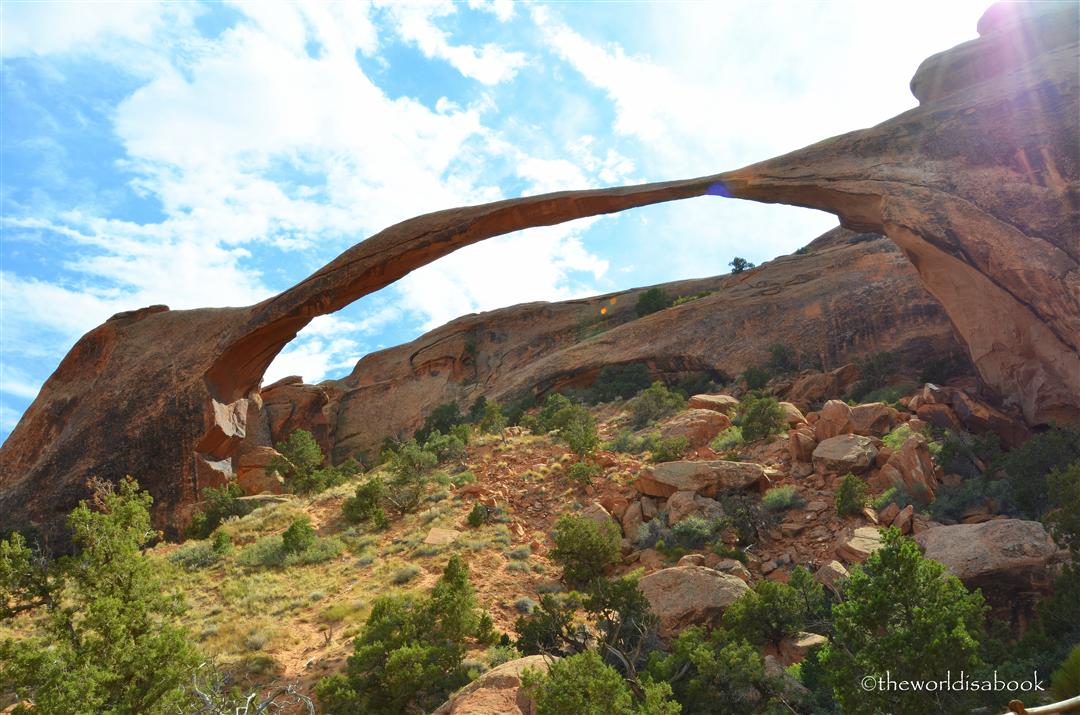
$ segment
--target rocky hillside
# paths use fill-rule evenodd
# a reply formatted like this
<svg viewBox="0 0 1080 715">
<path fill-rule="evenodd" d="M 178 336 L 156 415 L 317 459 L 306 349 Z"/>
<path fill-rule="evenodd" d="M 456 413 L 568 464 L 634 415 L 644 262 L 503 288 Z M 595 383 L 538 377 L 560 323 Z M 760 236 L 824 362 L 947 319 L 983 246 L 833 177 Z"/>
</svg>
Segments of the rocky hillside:
<svg viewBox="0 0 1080 715">
<path fill-rule="evenodd" d="M 311 431 L 337 463 L 352 455 L 375 456 L 386 437 L 407 438 L 438 405 L 456 401 L 464 411 L 480 397 L 505 401 L 575 387 L 588 387 L 606 365 L 644 363 L 654 377 L 670 381 L 695 373 L 732 376 L 766 359 L 771 345 L 797 346 L 803 359 L 829 369 L 877 352 L 890 351 L 908 365 L 922 364 L 962 350 L 941 307 L 918 283 L 917 274 L 893 243 L 876 234 L 856 234 L 838 227 L 797 252 L 742 273 L 660 285 L 672 298 L 703 296 L 640 318 L 635 309 L 644 288 L 560 303 L 536 303 L 465 316 L 405 344 L 363 357 L 348 377 L 309 386 L 292 377 L 262 389 L 262 410 L 248 414 L 249 436 L 237 451 L 239 465 L 252 448 L 275 445 L 298 427 Z"/>
</svg>

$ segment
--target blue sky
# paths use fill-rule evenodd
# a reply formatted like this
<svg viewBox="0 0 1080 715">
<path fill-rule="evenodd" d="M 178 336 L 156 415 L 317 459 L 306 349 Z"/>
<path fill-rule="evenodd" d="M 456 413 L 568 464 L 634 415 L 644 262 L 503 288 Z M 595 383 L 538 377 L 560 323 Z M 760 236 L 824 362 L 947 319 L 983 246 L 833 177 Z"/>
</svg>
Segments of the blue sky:
<svg viewBox="0 0 1080 715">
<path fill-rule="evenodd" d="M 0 158 L 0 432 L 5 438 L 42 384 L 77 338 L 119 311 L 163 302 L 173 308 L 251 304 L 293 284 L 354 243 L 399 220 L 430 210 L 548 191 L 681 178 L 732 169 L 850 130 L 872 125 L 915 105 L 906 84 L 924 57 L 975 36 L 974 27 L 987 2 L 520 3 L 474 0 L 458 3 L 60 3 L 4 1 L 0 6 L 2 121 Z M 367 352 L 400 343 L 461 314 L 533 300 L 556 300 L 665 281 L 723 273 L 734 254 L 759 262 L 791 252 L 836 223 L 834 217 L 808 210 L 705 198 L 523 232 L 461 250 L 332 316 L 316 319 L 271 366 L 266 381 L 297 373 L 310 382 L 343 375 Z"/>
</svg>

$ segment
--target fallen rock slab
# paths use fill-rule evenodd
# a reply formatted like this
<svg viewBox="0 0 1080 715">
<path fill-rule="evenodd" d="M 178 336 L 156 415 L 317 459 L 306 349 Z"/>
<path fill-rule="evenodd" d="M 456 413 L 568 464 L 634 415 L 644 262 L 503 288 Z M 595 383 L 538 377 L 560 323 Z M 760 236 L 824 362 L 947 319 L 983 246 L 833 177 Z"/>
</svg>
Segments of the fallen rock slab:
<svg viewBox="0 0 1080 715">
<path fill-rule="evenodd" d="M 862 563 L 872 553 L 882 546 L 882 539 L 880 530 L 875 526 L 857 527 L 850 536 L 841 538 L 836 549 L 838 556 L 849 564 Z"/>
<path fill-rule="evenodd" d="M 698 448 L 706 445 L 723 430 L 731 426 L 731 422 L 727 415 L 720 412 L 708 409 L 690 409 L 676 415 L 661 423 L 660 428 L 661 437 L 667 439 L 686 438 L 691 448 Z"/>
<path fill-rule="evenodd" d="M 764 471 L 761 465 L 747 462 L 734 462 L 723 460 L 709 460 L 705 461 L 679 461 L 662 463 L 644 470 L 634 484 L 635 488 L 644 495 L 667 498 L 679 491 L 689 491 L 711 496 L 721 491 L 747 488 L 758 484 L 764 477 Z"/>
<path fill-rule="evenodd" d="M 456 692 L 442 705 L 433 711 L 432 715 L 535 715 L 535 702 L 521 691 L 521 678 L 525 670 L 547 671 L 552 658 L 542 655 L 532 655 L 506 662 L 486 672 Z"/>
<path fill-rule="evenodd" d="M 663 569 L 643 576 L 638 584 L 660 622 L 660 636 L 669 637 L 692 625 L 714 626 L 719 624 L 723 612 L 750 588 L 741 579 L 703 566 L 682 566 Z"/>
<path fill-rule="evenodd" d="M 731 416 L 737 409 L 740 401 L 730 395 L 722 394 L 700 394 L 689 397 L 688 406 L 694 409 L 707 409 L 722 413 Z"/>
<path fill-rule="evenodd" d="M 849 472 L 856 474 L 866 472 L 873 463 L 877 453 L 877 449 L 872 439 L 859 435 L 846 434 L 828 438 L 819 443 L 813 452 L 812 457 L 816 472 L 823 474 L 843 474 Z"/>
</svg>

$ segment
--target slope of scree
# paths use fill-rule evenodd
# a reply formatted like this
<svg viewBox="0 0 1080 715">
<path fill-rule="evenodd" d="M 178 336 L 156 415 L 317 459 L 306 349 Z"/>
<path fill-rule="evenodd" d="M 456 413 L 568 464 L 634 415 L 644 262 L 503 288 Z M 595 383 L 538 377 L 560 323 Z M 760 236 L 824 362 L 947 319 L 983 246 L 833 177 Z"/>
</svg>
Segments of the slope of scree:
<svg viewBox="0 0 1080 715">
<path fill-rule="evenodd" d="M 883 232 L 904 250 L 928 290 L 940 301 L 965 344 L 981 378 L 1034 423 L 1080 417 L 1080 213 L 1077 208 L 1079 146 L 1077 5 L 1071 3 L 994 5 L 979 22 L 979 38 L 928 59 L 911 82 L 920 106 L 873 128 L 847 134 L 741 170 L 694 179 L 620 188 L 558 193 L 437 212 L 402 222 L 356 245 L 297 286 L 251 307 L 172 311 L 160 306 L 119 314 L 81 338 L 48 381 L 0 451 L 0 510 L 6 527 L 36 524 L 46 536 L 59 537 L 62 518 L 83 495 L 90 475 L 114 481 L 129 473 L 137 475 L 155 496 L 157 524 L 168 528 L 203 488 L 226 480 L 231 457 L 246 433 L 246 417 L 265 368 L 286 343 L 315 316 L 329 313 L 460 247 L 503 233 L 661 202 L 709 194 L 807 206 L 836 213 L 848 229 Z"/>
</svg>

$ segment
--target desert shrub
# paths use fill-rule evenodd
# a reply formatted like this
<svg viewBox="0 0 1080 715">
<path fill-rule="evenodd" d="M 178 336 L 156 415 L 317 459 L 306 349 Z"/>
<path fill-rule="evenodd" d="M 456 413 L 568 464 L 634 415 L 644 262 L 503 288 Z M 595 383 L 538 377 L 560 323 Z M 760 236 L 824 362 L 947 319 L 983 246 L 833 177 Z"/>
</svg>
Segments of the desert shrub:
<svg viewBox="0 0 1080 715">
<path fill-rule="evenodd" d="M 402 515 L 416 509 L 431 481 L 430 470 L 436 466 L 438 459 L 435 454 L 418 446 L 414 439 L 400 445 L 397 450 L 388 453 L 384 459 L 388 475 L 384 483 L 384 500 L 395 510 Z"/>
<path fill-rule="evenodd" d="M 769 358 L 766 362 L 765 367 L 771 374 L 778 375 L 784 375 L 796 372 L 799 368 L 799 363 L 796 351 L 792 348 L 780 343 L 775 343 L 769 346 Z"/>
<path fill-rule="evenodd" d="M 853 386 L 850 394 L 853 399 L 859 401 L 873 391 L 884 387 L 897 369 L 897 359 L 891 352 L 879 352 L 856 362 L 860 378 Z"/>
<path fill-rule="evenodd" d="M 1019 447 L 1007 453 L 1000 461 L 1000 466 L 1005 472 L 1012 500 L 1020 514 L 1028 518 L 1037 519 L 1044 513 L 1049 505 L 1047 477 L 1052 470 L 1065 468 L 1080 457 L 1080 450 L 1077 445 L 1077 435 L 1066 429 L 1055 427 L 1030 439 Z"/>
<path fill-rule="evenodd" d="M 309 517 L 302 517 L 294 520 L 282 535 L 282 545 L 284 552 L 288 554 L 301 552 L 314 544 L 318 537 Z"/>
<path fill-rule="evenodd" d="M 252 511 L 253 507 L 239 498 L 244 494 L 239 486 L 233 482 L 220 488 L 208 487 L 202 490 L 203 504 L 200 511 L 194 515 L 192 521 L 187 530 L 188 538 L 205 539 L 226 519 L 233 516 L 242 516 Z"/>
<path fill-rule="evenodd" d="M 679 394 L 685 399 L 695 395 L 708 393 L 717 387 L 716 382 L 707 374 L 703 372 L 697 372 L 686 376 L 676 381 L 673 387 L 673 391 Z"/>
<path fill-rule="evenodd" d="M 710 443 L 710 448 L 717 453 L 722 453 L 733 449 L 745 443 L 743 437 L 741 428 L 736 425 L 732 425 L 719 433 Z"/>
<path fill-rule="evenodd" d="M 876 497 L 871 501 L 871 505 L 876 511 L 880 511 L 887 507 L 890 503 L 895 503 L 898 507 L 902 509 L 909 505 L 922 503 L 922 501 L 918 500 L 904 488 L 895 486 L 888 488 L 881 494 Z"/>
<path fill-rule="evenodd" d="M 622 430 L 612 439 L 603 443 L 602 448 L 609 451 L 619 452 L 631 454 L 640 454 L 647 450 L 645 438 L 637 436 L 631 430 Z"/>
<path fill-rule="evenodd" d="M 536 417 L 539 431 L 546 433 L 558 429 L 562 426 L 562 417 L 558 418 L 556 417 L 561 414 L 566 415 L 565 410 L 574 406 L 573 402 L 567 397 L 559 393 L 552 393 L 547 396 L 542 407 Z"/>
<path fill-rule="evenodd" d="M 337 538 L 330 537 L 317 539 L 298 551 L 286 552 L 283 561 L 284 566 L 309 565 L 327 561 L 340 555 L 345 549 L 345 544 Z"/>
<path fill-rule="evenodd" d="M 423 444 L 433 432 L 437 431 L 444 435 L 451 434 L 454 427 L 463 423 L 465 419 L 456 403 L 449 402 L 440 405 L 428 415 L 424 423 L 414 434 L 414 438 L 418 443 Z"/>
<path fill-rule="evenodd" d="M 714 291 L 701 291 L 697 293 L 676 297 L 673 303 L 674 306 L 682 305 L 711 295 Z"/>
<path fill-rule="evenodd" d="M 1080 552 L 1080 459 L 1067 466 L 1051 470 L 1047 478 L 1048 494 L 1051 510 L 1044 519 L 1050 527 L 1057 542 L 1071 549 L 1074 554 Z"/>
<path fill-rule="evenodd" d="M 861 513 L 866 504 L 867 499 L 866 492 L 866 486 L 862 479 L 850 473 L 844 476 L 836 493 L 836 510 L 839 516 L 849 516 Z"/>
<path fill-rule="evenodd" d="M 659 463 L 679 460 L 689 447 L 689 440 L 685 437 L 680 437 L 662 438 L 657 435 L 650 438 L 648 446 L 650 453 L 650 461 L 654 463 Z"/>
<path fill-rule="evenodd" d="M 537 602 L 528 597 L 520 597 L 514 604 L 516 610 L 523 615 L 529 615 L 537 605 Z"/>
<path fill-rule="evenodd" d="M 629 399 L 651 385 L 651 379 L 647 366 L 641 363 L 633 363 L 622 365 L 609 365 L 604 367 L 590 389 L 590 401 L 594 403 L 607 402 L 617 399 Z"/>
<path fill-rule="evenodd" d="M 732 274 L 737 274 L 753 268 L 755 267 L 753 263 L 741 257 L 734 257 L 729 265 L 732 269 Z"/>
<path fill-rule="evenodd" d="M 599 443 L 599 438 L 595 419 L 586 408 L 578 406 L 572 406 L 563 409 L 556 415 L 556 419 L 559 424 L 559 437 L 578 457 L 583 457 L 593 452 Z"/>
<path fill-rule="evenodd" d="M 894 451 L 900 449 L 915 432 L 911 428 L 906 422 L 894 428 L 882 438 L 883 444 L 890 449 Z"/>
<path fill-rule="evenodd" d="M 616 669 L 604 663 L 603 659 L 592 650 L 552 662 L 547 674 L 527 669 L 522 678 L 522 687 L 535 701 L 537 715 L 677 715 L 681 711 L 679 705 L 671 700 L 671 687 L 666 683 L 657 683 L 645 678 L 640 685 L 641 697 L 637 703 L 628 684 Z"/>
<path fill-rule="evenodd" d="M 419 567 L 412 565 L 405 565 L 395 570 L 391 577 L 391 583 L 395 585 L 403 585 L 409 582 L 419 575 L 421 570 Z"/>
<path fill-rule="evenodd" d="M 477 528 L 488 522 L 492 515 L 490 508 L 485 505 L 480 503 L 476 503 L 469 512 L 467 519 L 467 523 L 472 527 Z"/>
<path fill-rule="evenodd" d="M 173 625 L 184 608 L 179 595 L 167 589 L 161 562 L 144 555 L 143 550 L 157 536 L 150 519 L 151 497 L 132 480 L 123 480 L 115 490 L 112 485 L 96 484 L 93 505 L 81 501 L 66 519 L 76 553 L 56 560 L 43 559 L 18 532 L 0 543 L 0 618 L 6 619 L 26 610 L 37 609 L 45 616 L 39 622 L 41 636 L 0 636 L 0 689 L 20 700 L 33 701 L 33 713 L 171 713 L 191 703 L 188 688 L 202 658 L 184 630 Z"/>
<path fill-rule="evenodd" d="M 1068 657 L 1053 674 L 1051 680 L 1053 693 L 1058 700 L 1063 700 L 1075 697 L 1080 694 L 1080 643 L 1073 648 Z"/>
<path fill-rule="evenodd" d="M 755 442 L 781 432 L 787 427 L 783 411 L 778 402 L 775 398 L 751 393 L 741 401 L 735 421 L 740 428 L 742 437 L 749 442 Z"/>
<path fill-rule="evenodd" d="M 444 434 L 437 430 L 433 430 L 423 444 L 423 450 L 434 454 L 438 464 L 464 458 L 467 454 L 465 441 L 455 434 Z"/>
<path fill-rule="evenodd" d="M 664 539 L 667 532 L 664 522 L 665 517 L 658 517 L 650 520 L 640 525 L 637 533 L 634 537 L 634 541 L 636 546 L 641 549 L 647 549 L 654 548 L 660 541 Z"/>
<path fill-rule="evenodd" d="M 192 541 L 180 547 L 169 555 L 169 561 L 186 569 L 195 570 L 209 566 L 220 560 L 223 554 L 210 541 Z"/>
<path fill-rule="evenodd" d="M 672 392 L 660 382 L 656 381 L 627 403 L 627 407 L 631 415 L 631 420 L 634 427 L 639 429 L 654 421 L 667 416 L 685 407 L 685 400 L 679 395 Z"/>
<path fill-rule="evenodd" d="M 972 670 L 979 666 L 978 651 L 984 632 L 985 605 L 980 592 L 969 592 L 959 579 L 945 572 L 943 565 L 923 557 L 914 541 L 902 537 L 895 528 L 884 531 L 882 547 L 872 553 L 862 565 L 853 567 L 845 586 L 845 599 L 832 607 L 833 633 L 822 653 L 822 660 L 843 712 L 859 715 L 886 711 L 901 715 L 930 712 L 966 712 L 949 692 L 867 690 L 859 685 L 865 676 L 877 677 L 888 671 L 892 680 L 925 681 L 939 679 L 945 671 Z"/>
<path fill-rule="evenodd" d="M 276 471 L 284 477 L 286 489 L 298 494 L 307 494 L 316 493 L 345 482 L 360 471 L 360 464 L 351 458 L 339 466 L 330 465 L 323 467 L 324 456 L 317 442 L 308 430 L 299 429 L 292 432 L 286 440 L 277 444 L 276 449 L 282 456 L 273 460 L 267 467 L 267 471 Z"/>
<path fill-rule="evenodd" d="M 778 646 L 783 639 L 797 634 L 811 622 L 820 620 L 825 608 L 825 597 L 823 587 L 815 582 L 805 569 L 798 567 L 792 573 L 791 585 L 764 579 L 756 583 L 751 591 L 746 592 L 727 609 L 723 616 L 724 626 L 736 636 L 753 644 Z M 795 571 L 801 572 L 796 577 Z"/>
<path fill-rule="evenodd" d="M 654 287 L 644 291 L 640 294 L 637 302 L 635 308 L 637 314 L 640 318 L 672 306 L 673 298 L 662 288 L 658 287 Z"/>
<path fill-rule="evenodd" d="M 746 367 L 741 376 L 746 383 L 748 389 L 752 391 L 760 390 L 765 387 L 772 376 L 770 372 L 765 368 L 761 366 L 752 366 Z"/>
<path fill-rule="evenodd" d="M 620 561 L 620 532 L 614 522 L 599 523 L 586 517 L 565 515 L 558 519 L 553 529 L 552 536 L 554 547 L 549 557 L 563 569 L 563 578 L 569 585 L 583 585 Z"/>
<path fill-rule="evenodd" d="M 506 427 L 508 422 L 506 415 L 504 413 L 504 409 L 497 401 L 485 401 L 481 414 L 477 422 L 479 428 L 483 433 L 490 434 L 501 434 Z"/>
<path fill-rule="evenodd" d="M 704 547 L 712 538 L 720 523 L 697 516 L 690 516 L 671 526 L 671 538 L 675 545 L 688 549 L 699 549 Z"/>
<path fill-rule="evenodd" d="M 956 485 L 943 485 L 939 488 L 935 500 L 929 504 L 929 513 L 934 520 L 949 524 L 960 522 L 965 513 L 988 502 L 992 502 L 1001 510 L 1009 511 L 1010 490 L 1005 480 L 994 480 L 981 476 L 976 476 L 964 480 Z"/>
<path fill-rule="evenodd" d="M 382 478 L 375 476 L 357 486 L 354 495 L 344 501 L 342 508 L 344 518 L 351 523 L 361 523 L 370 521 L 377 528 L 385 528 L 387 521 L 387 517 L 381 505 L 384 489 Z"/>
<path fill-rule="evenodd" d="M 311 541 L 306 533 L 307 529 L 303 525 L 296 527 L 290 540 L 291 550 L 286 548 L 283 535 L 278 535 L 263 537 L 238 552 L 236 556 L 236 563 L 249 569 L 268 568 L 276 568 L 319 563 L 335 557 L 344 551 L 346 545 L 338 539 L 314 537 Z M 304 520 L 298 520 L 294 524 L 300 523 Z"/>
<path fill-rule="evenodd" d="M 758 533 L 766 526 L 767 520 L 763 515 L 759 500 L 749 494 L 736 492 L 720 493 L 717 498 L 723 509 L 725 516 L 725 523 L 736 530 L 741 544 L 745 545 L 757 541 Z"/>
<path fill-rule="evenodd" d="M 483 618 L 477 607 L 466 564 L 457 556 L 452 556 L 431 592 L 424 596 L 384 596 L 374 602 L 370 616 L 354 642 L 354 652 L 348 659 L 344 673 L 320 680 L 316 689 L 321 705 L 329 712 L 360 712 L 375 715 L 396 715 L 404 712 L 431 711 L 441 703 L 449 693 L 467 681 L 468 673 L 462 662 L 470 640 L 485 643 L 490 636 L 491 620 Z"/>
<path fill-rule="evenodd" d="M 787 708 L 776 710 L 770 708 L 782 704 L 776 697 L 781 687 L 781 682 L 766 675 L 763 658 L 754 646 L 733 636 L 724 629 L 717 629 L 710 633 L 700 626 L 691 626 L 680 633 L 672 642 L 669 653 L 656 652 L 650 659 L 647 672 L 656 682 L 671 682 L 676 700 L 681 704 L 684 715 L 713 715 L 721 703 L 724 715 L 749 715 L 762 712 L 791 712 Z"/>
<path fill-rule="evenodd" d="M 896 403 L 903 397 L 913 392 L 919 386 L 914 383 L 908 382 L 902 382 L 897 384 L 887 385 L 868 392 L 860 398 L 861 402 L 866 403 L 881 402 L 898 406 Z"/>
<path fill-rule="evenodd" d="M 769 489 L 762 497 L 762 506 L 766 511 L 775 512 L 781 511 L 799 506 L 804 502 L 795 487 L 789 485 Z"/>
<path fill-rule="evenodd" d="M 570 480 L 581 485 L 590 485 L 594 479 L 602 473 L 602 469 L 599 465 L 585 461 L 580 461 L 571 465 L 567 470 L 567 475 Z"/>
<path fill-rule="evenodd" d="M 946 431 L 940 441 L 940 446 L 934 459 L 946 473 L 955 473 L 968 478 L 980 476 L 1001 459 L 1000 439 L 995 433 L 989 432 L 977 436 L 962 432 Z"/>
</svg>

